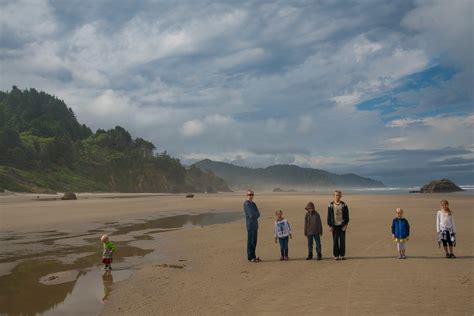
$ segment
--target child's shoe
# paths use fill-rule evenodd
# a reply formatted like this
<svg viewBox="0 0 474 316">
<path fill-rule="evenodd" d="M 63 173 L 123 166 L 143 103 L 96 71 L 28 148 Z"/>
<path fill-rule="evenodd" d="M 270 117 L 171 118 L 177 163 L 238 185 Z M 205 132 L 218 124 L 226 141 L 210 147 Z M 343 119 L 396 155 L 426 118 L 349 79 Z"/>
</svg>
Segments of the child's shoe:
<svg viewBox="0 0 474 316">
<path fill-rule="evenodd" d="M 283 260 L 288 261 L 289 259 L 289 257 L 287 256 L 283 258 L 285 259 Z"/>
<path fill-rule="evenodd" d="M 451 255 L 448 253 L 446 253 L 446 258 L 451 258 Z"/>
<path fill-rule="evenodd" d="M 280 261 L 283 261 L 284 259 L 284 257 L 282 255 L 280 258 Z"/>
<path fill-rule="evenodd" d="M 308 255 L 306 259 L 306 260 L 310 260 L 314 257 L 312 255 Z"/>
<path fill-rule="evenodd" d="M 451 252 L 450 257 L 451 258 L 456 258 L 456 257 L 453 252 L 452 254 Z"/>
<path fill-rule="evenodd" d="M 317 260 L 320 261 L 318 260 L 322 260 L 322 255 L 320 254 L 317 255 Z"/>
</svg>

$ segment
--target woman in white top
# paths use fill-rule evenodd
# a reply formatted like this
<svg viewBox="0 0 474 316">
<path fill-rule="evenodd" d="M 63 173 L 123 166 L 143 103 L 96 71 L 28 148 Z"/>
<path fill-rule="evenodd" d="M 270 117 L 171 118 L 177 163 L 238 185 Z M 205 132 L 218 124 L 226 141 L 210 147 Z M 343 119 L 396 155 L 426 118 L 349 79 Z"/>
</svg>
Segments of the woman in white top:
<svg viewBox="0 0 474 316">
<path fill-rule="evenodd" d="M 438 235 L 438 242 L 439 246 L 442 242 L 446 256 L 446 258 L 456 258 L 453 252 L 453 248 L 456 244 L 455 233 L 456 235 L 456 230 L 453 216 L 452 212 L 449 207 L 449 203 L 447 200 L 443 200 L 440 202 L 442 209 L 437 212 L 436 228 Z M 449 245 L 449 251 L 447 250 Z"/>
</svg>

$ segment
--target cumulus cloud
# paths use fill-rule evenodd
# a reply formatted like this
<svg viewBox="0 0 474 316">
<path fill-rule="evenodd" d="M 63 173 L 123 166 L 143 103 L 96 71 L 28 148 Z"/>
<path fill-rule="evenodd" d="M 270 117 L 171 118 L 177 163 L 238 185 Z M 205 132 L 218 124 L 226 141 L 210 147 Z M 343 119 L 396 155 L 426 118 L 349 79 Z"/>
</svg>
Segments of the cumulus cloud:
<svg viewBox="0 0 474 316">
<path fill-rule="evenodd" d="M 196 136 L 200 134 L 204 131 L 204 125 L 201 121 L 197 120 L 192 120 L 184 123 L 182 127 L 182 132 L 183 136 L 187 137 L 191 137 Z"/>
</svg>

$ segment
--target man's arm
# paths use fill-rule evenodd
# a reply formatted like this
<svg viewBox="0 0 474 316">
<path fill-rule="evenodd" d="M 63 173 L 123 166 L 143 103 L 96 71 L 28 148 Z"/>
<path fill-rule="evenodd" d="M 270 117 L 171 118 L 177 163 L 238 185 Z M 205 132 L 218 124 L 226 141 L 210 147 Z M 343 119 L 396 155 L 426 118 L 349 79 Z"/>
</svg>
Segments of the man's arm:
<svg viewBox="0 0 474 316">
<path fill-rule="evenodd" d="M 254 202 L 255 212 L 255 217 L 253 218 L 258 219 L 260 217 L 260 213 L 258 208 L 256 204 Z"/>
<path fill-rule="evenodd" d="M 245 213 L 247 218 L 251 220 L 256 220 L 260 217 L 260 213 L 255 203 L 251 203 L 247 201 L 246 201 L 244 205 Z"/>
<path fill-rule="evenodd" d="M 327 222 L 328 226 L 332 227 L 331 212 L 331 204 L 328 205 L 327 218 Z"/>
<path fill-rule="evenodd" d="M 250 219 L 251 217 L 251 211 L 247 201 L 245 202 L 244 203 L 244 211 L 246 218 Z"/>
<path fill-rule="evenodd" d="M 347 204 L 344 203 L 346 210 L 346 217 L 345 226 L 347 226 L 349 222 L 349 209 L 347 205 Z"/>
</svg>

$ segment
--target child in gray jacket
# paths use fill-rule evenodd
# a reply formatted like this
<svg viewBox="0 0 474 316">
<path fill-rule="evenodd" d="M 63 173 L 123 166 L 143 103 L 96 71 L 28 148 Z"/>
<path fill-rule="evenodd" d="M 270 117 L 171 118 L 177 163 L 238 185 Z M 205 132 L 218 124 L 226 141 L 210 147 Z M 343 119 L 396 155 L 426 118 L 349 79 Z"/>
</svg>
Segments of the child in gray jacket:
<svg viewBox="0 0 474 316">
<path fill-rule="evenodd" d="M 307 238 L 308 242 L 308 256 L 305 260 L 311 260 L 313 257 L 313 239 L 316 243 L 317 260 L 322 260 L 321 239 L 323 232 L 322 224 L 321 219 L 319 213 L 315 209 L 314 203 L 310 202 L 306 205 L 305 209 L 307 212 L 305 216 L 305 220 L 304 233 Z"/>
</svg>

